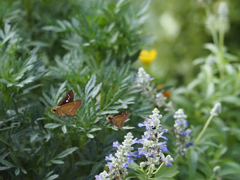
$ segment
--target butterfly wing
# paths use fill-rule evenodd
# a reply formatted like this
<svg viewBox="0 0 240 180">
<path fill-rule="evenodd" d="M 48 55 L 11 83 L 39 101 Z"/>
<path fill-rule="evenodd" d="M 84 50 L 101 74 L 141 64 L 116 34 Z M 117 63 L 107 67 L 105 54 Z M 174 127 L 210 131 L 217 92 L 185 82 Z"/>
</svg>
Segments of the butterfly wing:
<svg viewBox="0 0 240 180">
<path fill-rule="evenodd" d="M 67 94 L 58 105 L 58 106 L 62 106 L 63 105 L 74 101 L 74 94 L 72 90 L 70 90 Z"/>
<path fill-rule="evenodd" d="M 63 105 L 61 107 L 61 111 L 67 116 L 71 117 L 75 117 L 76 112 L 81 105 L 82 101 L 81 100 L 77 100 Z"/>
<path fill-rule="evenodd" d="M 130 115 L 131 114 L 127 113 L 127 111 L 122 111 L 124 112 L 121 112 L 113 116 L 113 120 L 112 121 L 114 125 L 115 125 L 120 129 L 122 129 L 122 127 L 124 123 L 128 118 Z"/>
</svg>

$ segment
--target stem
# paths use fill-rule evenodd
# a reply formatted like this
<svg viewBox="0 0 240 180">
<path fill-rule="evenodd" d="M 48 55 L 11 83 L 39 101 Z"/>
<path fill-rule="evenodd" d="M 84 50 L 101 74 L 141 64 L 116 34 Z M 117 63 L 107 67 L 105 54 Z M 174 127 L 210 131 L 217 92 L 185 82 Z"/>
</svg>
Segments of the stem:
<svg viewBox="0 0 240 180">
<path fill-rule="evenodd" d="M 224 59 L 223 51 L 224 43 L 224 28 L 221 24 L 220 26 L 219 33 L 219 37 L 218 52 L 219 50 L 218 54 L 219 58 L 219 63 L 218 61 L 219 65 L 219 68 L 220 76 L 223 77 L 223 73 Z"/>
<path fill-rule="evenodd" d="M 214 174 L 212 174 L 209 180 L 212 180 L 214 178 Z"/>
<path fill-rule="evenodd" d="M 195 144 L 197 144 L 197 143 L 200 139 L 206 130 L 209 124 L 214 116 L 215 115 L 211 115 L 208 119 L 205 125 L 202 130 L 198 136 L 195 141 Z"/>
<path fill-rule="evenodd" d="M 163 162 L 154 173 L 153 171 L 153 174 L 156 174 L 161 168 L 163 164 Z"/>
<path fill-rule="evenodd" d="M 146 173 L 147 177 L 152 174 L 153 169 L 150 167 L 147 174 Z"/>
<path fill-rule="evenodd" d="M 174 161 L 178 161 L 177 160 L 179 156 L 179 154 L 177 154 L 174 159 Z"/>
<path fill-rule="evenodd" d="M 218 45 L 218 41 L 217 34 L 216 30 L 214 30 L 211 28 L 209 28 L 210 31 L 213 39 L 213 43 L 217 46 Z M 208 17 L 212 15 L 208 5 L 206 5 L 206 9 L 204 10 L 206 10 L 206 14 Z"/>
</svg>

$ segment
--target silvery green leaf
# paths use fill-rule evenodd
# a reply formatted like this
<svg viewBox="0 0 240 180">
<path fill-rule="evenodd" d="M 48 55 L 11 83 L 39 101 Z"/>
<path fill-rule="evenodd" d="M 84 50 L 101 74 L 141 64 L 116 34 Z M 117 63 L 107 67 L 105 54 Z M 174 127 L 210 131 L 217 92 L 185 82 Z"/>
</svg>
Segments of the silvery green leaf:
<svg viewBox="0 0 240 180">
<path fill-rule="evenodd" d="M 70 148 L 64 151 L 55 157 L 55 159 L 62 158 L 72 153 L 79 148 L 75 147 L 72 147 L 74 148 Z"/>
<path fill-rule="evenodd" d="M 93 132 L 101 130 L 103 128 L 93 128 L 88 132 Z"/>
<path fill-rule="evenodd" d="M 67 129 L 65 124 L 63 127 L 62 125 L 62 130 L 65 135 L 67 133 Z"/>
<path fill-rule="evenodd" d="M 86 135 L 88 136 L 86 137 L 93 138 L 95 137 L 91 134 L 87 133 Z"/>
<path fill-rule="evenodd" d="M 43 127 L 50 129 L 54 129 L 62 125 L 60 124 L 53 123 L 49 123 L 47 124 Z"/>
<path fill-rule="evenodd" d="M 54 175 L 48 177 L 46 180 L 53 180 L 59 177 L 59 175 L 58 174 L 54 174 Z"/>
<path fill-rule="evenodd" d="M 34 133 L 36 134 L 31 135 L 30 142 L 32 142 L 38 137 L 38 133 Z"/>
<path fill-rule="evenodd" d="M 64 164 L 64 162 L 60 160 L 52 160 L 50 161 L 54 164 Z"/>
</svg>

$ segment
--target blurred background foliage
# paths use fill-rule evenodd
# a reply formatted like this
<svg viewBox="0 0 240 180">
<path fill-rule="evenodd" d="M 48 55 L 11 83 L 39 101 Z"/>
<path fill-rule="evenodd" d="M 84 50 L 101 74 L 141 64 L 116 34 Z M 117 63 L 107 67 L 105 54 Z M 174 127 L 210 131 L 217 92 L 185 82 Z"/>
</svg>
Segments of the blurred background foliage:
<svg viewBox="0 0 240 180">
<path fill-rule="evenodd" d="M 126 131 L 130 131 L 136 136 L 140 136 L 144 132 L 140 128 L 132 129 L 150 113 L 154 106 L 147 98 L 142 97 L 140 92 L 133 80 L 136 75 L 138 67 L 143 66 L 148 73 L 154 78 L 153 84 L 171 87 L 171 99 L 175 107 L 184 109 L 189 118 L 196 138 L 209 115 L 210 110 L 216 102 L 221 102 L 223 106 L 223 111 L 221 116 L 215 120 L 202 139 L 187 154 L 187 159 L 179 158 L 174 162 L 179 171 L 175 179 L 192 178 L 207 179 L 219 177 L 226 179 L 233 179 L 239 177 L 239 161 L 238 144 L 240 143 L 238 118 L 240 102 L 239 95 L 239 34 L 240 1 L 227 1 L 229 9 L 229 28 L 224 35 L 212 27 L 213 32 L 205 27 L 205 23 L 210 14 L 217 14 L 221 0 L 177 1 L 152 0 L 154 1 L 108 0 L 19 0 L 2 0 L 0 4 L 0 136 L 0 179 L 93 179 L 95 175 L 102 171 L 106 163 L 104 157 L 113 151 L 111 145 L 113 141 L 121 142 Z M 61 99 L 70 89 L 74 90 L 75 98 L 83 101 L 76 118 L 60 118 L 51 113 L 51 107 L 56 106 Z M 126 123 L 123 131 L 114 131 L 105 119 L 107 114 L 114 114 L 126 108 L 131 115 L 131 120 Z M 141 62 L 138 58 L 142 49 L 156 51 L 157 55 L 148 62 Z M 160 109 L 164 116 L 163 123 L 170 131 L 173 127 L 172 111 L 167 113 Z M 168 138 L 172 141 L 169 145 L 170 154 L 174 157 L 176 148 L 174 137 L 170 132 Z M 224 45 L 214 42 L 212 37 L 214 33 L 219 34 L 218 39 L 225 37 Z M 217 166 L 222 167 L 220 173 L 213 170 Z"/>
</svg>

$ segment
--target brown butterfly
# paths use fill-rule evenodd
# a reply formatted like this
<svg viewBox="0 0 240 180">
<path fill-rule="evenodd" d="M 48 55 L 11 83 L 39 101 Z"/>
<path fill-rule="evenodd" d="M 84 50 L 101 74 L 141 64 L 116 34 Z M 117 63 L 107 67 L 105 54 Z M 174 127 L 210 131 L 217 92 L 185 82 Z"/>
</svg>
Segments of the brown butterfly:
<svg viewBox="0 0 240 180">
<path fill-rule="evenodd" d="M 130 115 L 131 114 L 127 113 L 127 111 L 122 111 L 124 112 L 121 112 L 113 116 L 107 116 L 107 118 L 106 118 L 112 126 L 114 125 L 118 127 L 120 129 L 122 129 L 122 127 L 124 123 L 128 118 Z"/>
<path fill-rule="evenodd" d="M 71 117 L 75 117 L 75 114 L 78 109 L 81 105 L 82 100 L 78 100 L 74 101 L 74 94 L 72 90 L 70 90 L 67 94 L 58 105 L 58 106 L 51 109 L 51 111 L 57 115 L 61 116 L 62 117 L 66 115 L 67 116 Z"/>
</svg>

